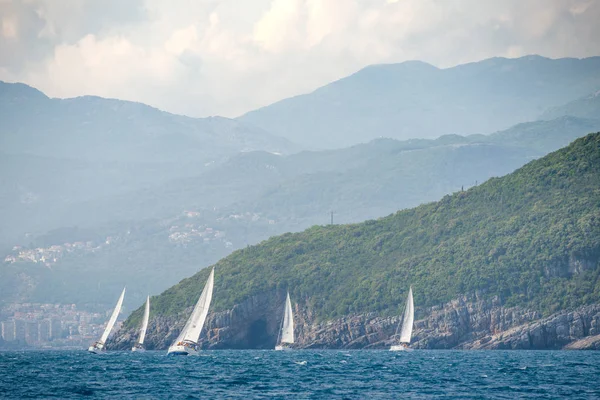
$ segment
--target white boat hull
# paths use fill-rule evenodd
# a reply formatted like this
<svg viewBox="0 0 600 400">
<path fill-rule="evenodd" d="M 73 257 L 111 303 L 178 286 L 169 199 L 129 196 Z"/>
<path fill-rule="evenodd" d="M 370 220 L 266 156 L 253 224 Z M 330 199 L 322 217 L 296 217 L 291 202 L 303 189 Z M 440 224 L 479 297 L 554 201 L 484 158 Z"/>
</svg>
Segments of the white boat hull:
<svg viewBox="0 0 600 400">
<path fill-rule="evenodd" d="M 134 347 L 136 346 L 132 347 L 131 351 L 134 352 L 145 352 L 145 349 L 142 347 Z"/>
<path fill-rule="evenodd" d="M 275 348 L 276 351 L 288 351 L 292 350 L 292 348 L 288 346 L 282 345 L 277 345 Z"/>
<path fill-rule="evenodd" d="M 104 348 L 100 348 L 95 346 L 91 346 L 88 348 L 88 352 L 95 354 L 100 354 L 104 352 L 105 352 Z"/>
<path fill-rule="evenodd" d="M 414 350 L 406 346 L 402 345 L 394 345 L 390 347 L 390 351 L 411 351 Z"/>
<path fill-rule="evenodd" d="M 188 346 L 179 345 L 175 345 L 170 347 L 169 347 L 167 355 L 185 355 L 183 356 L 192 355 L 198 355 L 199 353 L 198 351 Z"/>
</svg>

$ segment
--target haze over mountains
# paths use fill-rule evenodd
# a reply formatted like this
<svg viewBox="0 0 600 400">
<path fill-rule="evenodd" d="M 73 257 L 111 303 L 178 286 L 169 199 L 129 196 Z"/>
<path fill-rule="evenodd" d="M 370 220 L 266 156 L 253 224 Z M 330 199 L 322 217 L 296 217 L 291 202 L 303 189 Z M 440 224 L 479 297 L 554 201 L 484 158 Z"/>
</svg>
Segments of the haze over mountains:
<svg viewBox="0 0 600 400">
<path fill-rule="evenodd" d="M 440 137 L 447 126 L 440 117 L 443 107 L 458 113 L 456 118 L 446 117 L 458 124 L 463 119 L 464 134 L 487 121 L 481 113 L 486 102 L 499 112 L 494 123 L 533 116 L 532 120 L 489 135 L 447 135 L 435 140 L 369 139 L 393 134 L 364 129 L 366 143 L 328 151 L 305 151 L 287 138 L 303 123 L 319 124 L 320 129 L 305 127 L 306 139 L 318 132 L 321 138 L 332 138 L 342 148 L 346 140 L 338 136 L 354 130 L 339 126 L 328 130 L 328 121 L 336 115 L 317 98 L 302 122 L 291 116 L 286 130 L 270 131 L 252 126 L 245 117 L 238 120 L 220 118 L 194 119 L 166 113 L 141 104 L 91 97 L 62 100 L 48 98 L 40 92 L 24 85 L 0 84 L 1 199 L 0 210 L 3 257 L 12 260 L 0 266 L 0 301 L 39 301 L 88 303 L 103 302 L 106 291 L 127 284 L 130 307 L 150 293 L 157 293 L 235 250 L 285 232 L 302 230 L 314 224 L 328 224 L 331 210 L 336 224 L 364 221 L 427 202 L 507 173 L 590 132 L 600 130 L 600 109 L 592 86 L 600 76 L 596 58 L 581 60 L 550 60 L 534 57 L 513 60 L 494 59 L 459 67 L 453 78 L 470 79 L 460 101 L 451 98 L 448 81 L 439 93 L 431 86 L 415 86 L 414 71 L 446 71 L 415 63 L 384 67 L 385 73 L 361 75 L 360 85 L 344 86 L 344 100 L 364 108 L 374 121 L 401 129 L 420 118 L 424 124 L 440 122 Z M 432 104 L 431 113 L 399 114 L 377 102 L 365 106 L 369 92 L 382 100 L 389 86 L 404 97 L 405 104 Z M 538 93 L 528 82 L 540 64 L 546 68 L 540 71 Z M 90 243 L 76 251 L 63 244 Z M 347 115 L 348 124 L 359 128 L 362 123 Z M 320 147 L 303 139 L 304 147 Z M 493 88 L 501 94 L 487 96 Z M 526 98 L 537 105 L 523 105 Z M 515 82 L 523 83 L 521 94 Z"/>
<path fill-rule="evenodd" d="M 221 158 L 243 151 L 262 150 L 284 153 L 298 149 L 286 140 L 257 128 L 226 118 L 219 117 L 193 118 L 171 114 L 140 103 L 89 96 L 66 99 L 52 99 L 35 89 L 23 84 L 0 83 L 0 116 L 2 120 L 0 144 L 5 151 L 63 158 L 71 158 L 102 162 L 200 162 L 217 161 Z"/>
<path fill-rule="evenodd" d="M 0 159 L 3 183 L 0 193 L 2 200 L 0 217 L 5 221 L 0 229 L 0 239 L 14 237 L 14 233 L 37 231 L 63 226 L 53 215 L 74 203 L 112 195 L 162 183 L 180 177 L 197 175 L 212 164 L 221 162 L 240 152 L 260 150 L 284 153 L 296 151 L 298 147 L 281 138 L 231 119 L 217 117 L 200 119 L 170 114 L 142 104 L 124 101 L 87 96 L 70 99 L 50 99 L 38 90 L 22 84 L 0 83 Z"/>
<path fill-rule="evenodd" d="M 380 137 L 401 139 L 438 137 L 445 134 L 488 134 L 522 122 L 534 120 L 550 107 L 556 107 L 600 89 L 600 57 L 581 59 L 550 59 L 538 56 L 527 56 L 516 59 L 495 58 L 444 69 L 439 69 L 426 63 L 415 61 L 394 64 L 369 66 L 352 75 L 320 88 L 311 93 L 285 99 L 241 116 L 239 120 L 279 134 L 295 142 L 315 148 L 334 148 L 351 145 Z"/>
<path fill-rule="evenodd" d="M 570 102 L 561 106 L 549 108 L 539 118 L 545 120 L 550 120 L 564 116 L 571 116 L 589 119 L 596 119 L 600 118 L 599 112 L 600 108 L 600 90 L 597 91 Z"/>
</svg>

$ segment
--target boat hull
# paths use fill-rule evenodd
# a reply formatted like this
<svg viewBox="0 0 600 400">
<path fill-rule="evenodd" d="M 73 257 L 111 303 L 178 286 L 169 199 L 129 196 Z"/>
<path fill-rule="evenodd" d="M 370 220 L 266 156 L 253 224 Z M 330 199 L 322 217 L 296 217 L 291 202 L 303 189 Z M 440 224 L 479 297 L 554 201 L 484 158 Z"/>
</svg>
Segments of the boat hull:
<svg viewBox="0 0 600 400">
<path fill-rule="evenodd" d="M 277 345 L 275 348 L 276 351 L 288 351 L 292 350 L 292 348 L 288 346 L 282 345 Z"/>
<path fill-rule="evenodd" d="M 102 348 L 99 348 L 95 346 L 91 346 L 88 348 L 88 352 L 95 354 L 100 354 L 105 352 L 106 351 Z"/>
<path fill-rule="evenodd" d="M 192 355 L 199 355 L 198 351 L 190 347 L 181 345 L 174 345 L 176 346 L 171 346 L 168 350 L 167 356 L 168 355 L 179 355 L 183 356 Z"/>
<path fill-rule="evenodd" d="M 132 347 L 131 351 L 134 352 L 145 352 L 145 349 L 142 347 Z"/>
<path fill-rule="evenodd" d="M 410 351 L 414 350 L 404 345 L 392 345 L 389 350 L 392 351 Z"/>
</svg>

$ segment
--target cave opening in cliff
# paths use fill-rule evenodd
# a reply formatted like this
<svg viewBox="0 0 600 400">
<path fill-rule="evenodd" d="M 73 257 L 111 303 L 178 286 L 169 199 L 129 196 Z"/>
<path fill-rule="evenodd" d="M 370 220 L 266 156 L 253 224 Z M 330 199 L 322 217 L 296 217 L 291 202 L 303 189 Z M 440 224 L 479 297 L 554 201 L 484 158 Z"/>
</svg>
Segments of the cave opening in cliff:
<svg viewBox="0 0 600 400">
<path fill-rule="evenodd" d="M 267 322 L 263 319 L 258 319 L 253 322 L 249 327 L 246 335 L 247 339 L 248 347 L 252 349 L 262 349 L 274 347 L 275 340 L 269 335 L 267 328 Z"/>
</svg>

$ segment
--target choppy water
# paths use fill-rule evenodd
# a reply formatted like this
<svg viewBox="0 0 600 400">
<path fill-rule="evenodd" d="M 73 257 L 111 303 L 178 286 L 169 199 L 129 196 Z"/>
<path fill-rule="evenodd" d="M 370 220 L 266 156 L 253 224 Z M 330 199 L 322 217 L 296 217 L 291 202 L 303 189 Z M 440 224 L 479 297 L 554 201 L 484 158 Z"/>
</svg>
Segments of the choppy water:
<svg viewBox="0 0 600 400">
<path fill-rule="evenodd" d="M 0 398 L 78 398 L 86 396 L 93 398 L 336 398 L 360 399 L 371 398 L 497 398 L 504 399 L 523 398 L 600 398 L 600 352 L 539 352 L 521 351 L 505 352 L 419 351 L 396 353 L 385 351 L 206 351 L 197 357 L 166 357 L 164 352 L 131 353 L 119 352 L 95 355 L 82 351 L 57 351 L 31 352 L 0 352 Z"/>
</svg>

